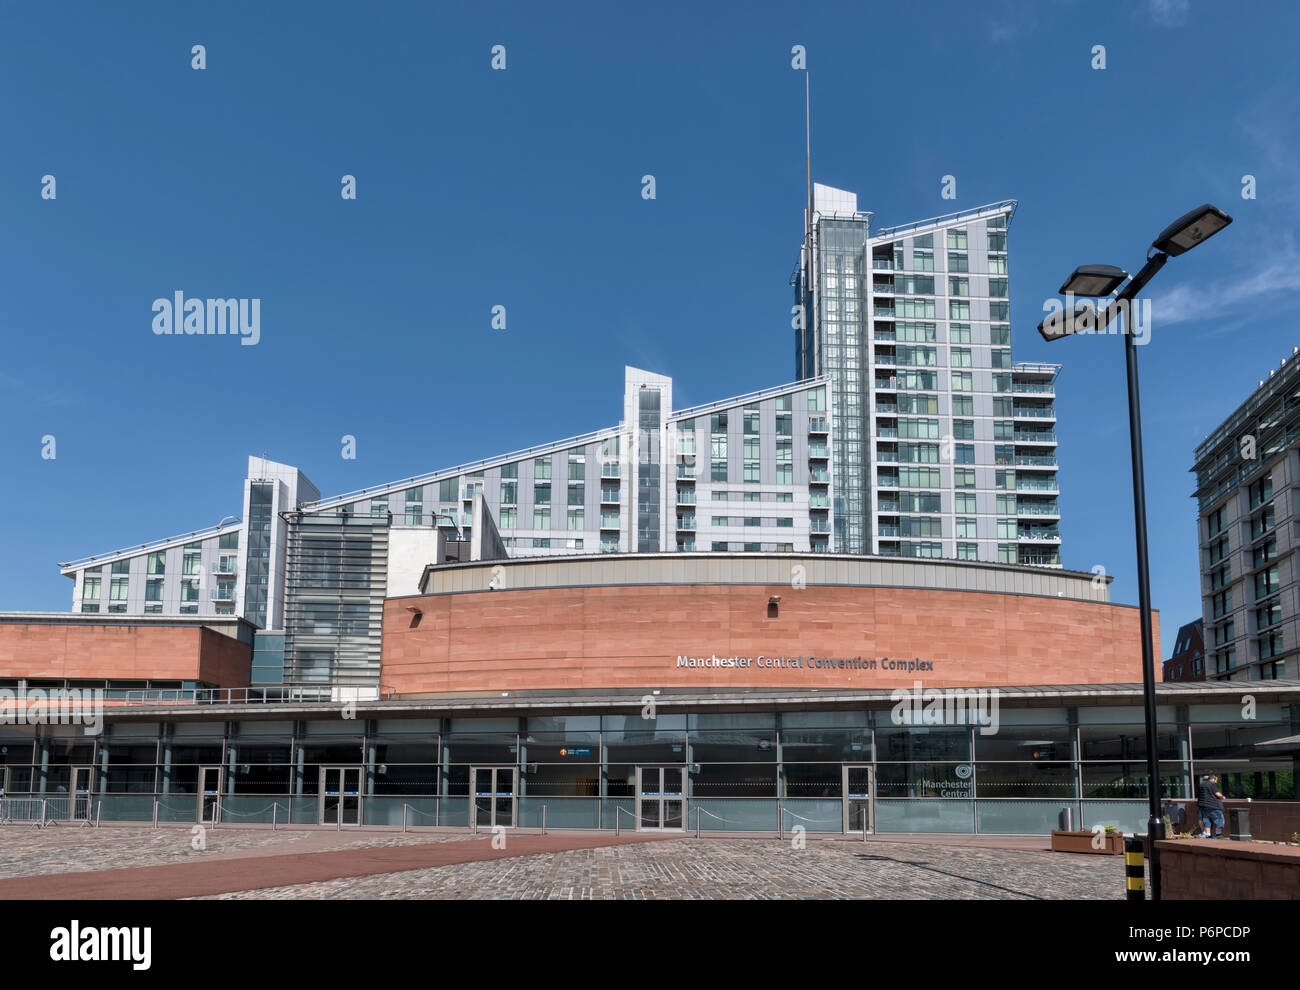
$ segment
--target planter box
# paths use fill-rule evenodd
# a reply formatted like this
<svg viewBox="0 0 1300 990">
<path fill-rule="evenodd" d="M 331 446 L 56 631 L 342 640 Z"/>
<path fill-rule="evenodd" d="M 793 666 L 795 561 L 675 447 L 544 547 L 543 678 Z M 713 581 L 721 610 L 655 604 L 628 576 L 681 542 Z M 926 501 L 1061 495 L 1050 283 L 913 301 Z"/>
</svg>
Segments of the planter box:
<svg viewBox="0 0 1300 990">
<path fill-rule="evenodd" d="M 1112 855 L 1122 855 L 1124 851 L 1124 836 L 1120 833 L 1103 833 L 1100 837 L 1101 841 L 1094 844 L 1098 837 L 1097 833 L 1090 831 L 1070 831 L 1052 830 L 1051 835 L 1051 849 L 1058 852 L 1081 853 Z"/>
</svg>

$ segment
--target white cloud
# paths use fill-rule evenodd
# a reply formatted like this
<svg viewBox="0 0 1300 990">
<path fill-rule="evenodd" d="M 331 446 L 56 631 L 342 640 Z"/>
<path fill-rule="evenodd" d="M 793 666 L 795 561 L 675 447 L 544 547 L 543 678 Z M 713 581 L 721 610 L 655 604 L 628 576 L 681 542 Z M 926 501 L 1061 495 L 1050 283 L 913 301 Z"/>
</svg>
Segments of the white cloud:
<svg viewBox="0 0 1300 990">
<path fill-rule="evenodd" d="M 1190 10 L 1190 0 L 1148 0 L 1148 11 L 1153 21 L 1160 26 L 1169 27 L 1181 26 L 1186 23 Z"/>
<path fill-rule="evenodd" d="M 1152 298 L 1152 323 L 1154 329 L 1185 323 L 1231 317 L 1236 322 L 1247 312 L 1255 314 L 1289 302 L 1289 294 L 1300 292 L 1300 254 L 1292 248 L 1271 260 L 1267 267 L 1250 274 L 1244 274 L 1199 285 L 1183 284 Z"/>
</svg>

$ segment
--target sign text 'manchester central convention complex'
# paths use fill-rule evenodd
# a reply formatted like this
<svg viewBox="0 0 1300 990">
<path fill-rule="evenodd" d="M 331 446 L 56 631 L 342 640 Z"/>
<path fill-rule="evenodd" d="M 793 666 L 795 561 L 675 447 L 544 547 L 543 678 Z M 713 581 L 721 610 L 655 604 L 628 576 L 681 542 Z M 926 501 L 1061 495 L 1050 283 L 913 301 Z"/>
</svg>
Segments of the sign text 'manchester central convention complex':
<svg viewBox="0 0 1300 990">
<path fill-rule="evenodd" d="M 1011 363 L 1006 251 L 1013 201 L 877 231 L 851 194 L 817 185 L 810 237 L 796 270 L 796 382 L 731 399 L 675 410 L 671 378 L 628 368 L 617 427 L 327 499 L 295 467 L 251 457 L 239 522 L 61 564 L 74 589 L 70 613 L 0 613 L 0 782 L 8 815 L 135 820 L 470 826 L 668 829 L 1045 833 L 1067 808 L 1076 823 L 1142 829 L 1147 814 L 1138 610 L 1109 602 L 1108 577 L 1061 568 L 1053 366 Z M 1249 683 L 1195 682 L 1159 687 L 1161 790 L 1170 800 L 1194 795 L 1193 776 L 1214 769 L 1234 796 L 1294 797 L 1294 747 L 1275 746 L 1300 732 L 1300 691 L 1292 681 Z M 103 692 L 93 725 L 68 720 L 62 692 Z"/>
</svg>

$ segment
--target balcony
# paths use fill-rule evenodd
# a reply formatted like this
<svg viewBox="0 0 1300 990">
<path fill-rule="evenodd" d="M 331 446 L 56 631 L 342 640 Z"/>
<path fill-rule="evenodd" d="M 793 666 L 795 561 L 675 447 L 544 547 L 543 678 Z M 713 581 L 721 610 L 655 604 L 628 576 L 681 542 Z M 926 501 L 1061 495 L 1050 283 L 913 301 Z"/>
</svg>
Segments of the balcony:
<svg viewBox="0 0 1300 990">
<path fill-rule="evenodd" d="M 891 342 L 896 342 L 896 333 L 891 327 L 884 329 L 875 329 L 873 336 L 876 341 Z"/>
<path fill-rule="evenodd" d="M 829 498 L 824 494 L 815 494 L 810 497 L 809 508 L 813 510 L 825 510 L 829 509 Z"/>
<path fill-rule="evenodd" d="M 1057 493 L 1059 490 L 1056 479 L 1032 480 L 1017 478 L 1016 491 L 1039 491 Z"/>
<path fill-rule="evenodd" d="M 825 460 L 829 458 L 829 451 L 825 444 L 809 444 L 809 457 L 814 459 Z"/>
<path fill-rule="evenodd" d="M 873 360 L 874 365 L 885 367 L 897 367 L 896 356 L 890 355 L 876 354 Z"/>
<path fill-rule="evenodd" d="M 1018 534 L 1018 541 L 1060 542 L 1060 531 L 1053 527 L 1030 527 L 1019 529 Z"/>
<path fill-rule="evenodd" d="M 891 377 L 889 378 L 879 378 L 875 379 L 874 386 L 877 390 L 898 390 L 897 378 Z"/>
<path fill-rule="evenodd" d="M 890 488 L 899 488 L 899 479 L 897 475 L 891 475 L 886 474 L 877 476 L 877 487 Z"/>
<path fill-rule="evenodd" d="M 1061 564 L 1059 553 L 1041 554 L 1029 554 L 1021 553 L 1018 563 L 1022 565 L 1037 566 L 1050 566 L 1059 567 Z"/>
<path fill-rule="evenodd" d="M 693 515 L 686 515 L 677 517 L 677 529 L 693 531 L 696 529 L 696 517 Z"/>
<path fill-rule="evenodd" d="M 601 494 L 601 504 L 619 504 L 621 500 L 620 497 L 620 488 L 610 488 L 602 487 Z"/>
<path fill-rule="evenodd" d="M 895 311 L 893 307 L 876 306 L 873 310 L 873 316 L 877 318 L 893 319 L 895 316 Z"/>
<path fill-rule="evenodd" d="M 602 515 L 600 526 L 600 530 L 617 530 L 621 529 L 618 515 Z"/>
<path fill-rule="evenodd" d="M 1049 419 L 1056 420 L 1054 408 L 1049 406 L 1045 407 L 1013 406 L 1013 415 L 1017 418 L 1034 418 Z"/>
<path fill-rule="evenodd" d="M 879 499 L 877 504 L 879 513 L 884 514 L 897 514 L 899 510 L 899 504 L 897 500 L 883 499 Z"/>
<path fill-rule="evenodd" d="M 878 451 L 876 457 L 876 461 L 883 463 L 899 463 L 899 456 L 896 451 Z"/>
<path fill-rule="evenodd" d="M 1014 459 L 1015 465 L 1019 467 L 1037 467 L 1054 468 L 1058 466 L 1058 461 L 1056 456 L 1052 455 L 1016 455 Z"/>
<path fill-rule="evenodd" d="M 217 602 L 229 602 L 233 603 L 236 599 L 236 593 L 234 583 L 225 584 L 223 583 L 210 590 L 210 601 Z"/>
<path fill-rule="evenodd" d="M 873 259 L 872 262 L 872 269 L 876 271 L 890 271 L 894 270 L 894 263 L 892 259 L 887 260 Z"/>
<path fill-rule="evenodd" d="M 895 427 L 877 427 L 876 436 L 883 439 L 898 439 L 898 429 Z"/>
<path fill-rule="evenodd" d="M 895 295 L 895 288 L 893 285 L 885 284 L 874 284 L 872 287 L 873 293 L 877 295 Z"/>
<path fill-rule="evenodd" d="M 691 490 L 682 490 L 678 489 L 676 500 L 678 505 L 693 505 L 697 504 L 697 497 L 695 491 Z"/>
<path fill-rule="evenodd" d="M 896 525 L 879 524 L 877 530 L 877 535 L 881 537 L 889 537 L 896 538 L 900 536 L 900 527 Z"/>
<path fill-rule="evenodd" d="M 824 468 L 810 467 L 809 476 L 809 482 L 812 484 L 829 484 L 829 476 L 828 471 Z"/>
<path fill-rule="evenodd" d="M 226 558 L 221 558 L 211 566 L 213 575 L 234 576 L 237 574 L 237 558 L 233 556 Z"/>
<path fill-rule="evenodd" d="M 809 528 L 810 533 L 814 533 L 821 534 L 830 532 L 830 526 L 828 521 L 822 520 L 811 520 Z"/>
<path fill-rule="evenodd" d="M 824 434 L 829 433 L 829 427 L 827 419 L 823 417 L 812 417 L 809 421 L 809 433 L 817 433 Z"/>
<path fill-rule="evenodd" d="M 1055 444 L 1057 441 L 1057 436 L 1054 431 L 1046 430 L 1048 431 L 1022 431 L 1013 433 L 1013 438 L 1016 443 L 1048 443 Z"/>
<path fill-rule="evenodd" d="M 1017 516 L 1033 515 L 1059 517 L 1060 513 L 1058 505 L 1053 502 L 1049 503 L 1017 502 Z"/>
<path fill-rule="evenodd" d="M 1036 384 L 1020 382 L 1012 382 L 1012 393 L 1029 393 L 1049 395 L 1054 395 L 1054 385 L 1046 384 Z"/>
</svg>

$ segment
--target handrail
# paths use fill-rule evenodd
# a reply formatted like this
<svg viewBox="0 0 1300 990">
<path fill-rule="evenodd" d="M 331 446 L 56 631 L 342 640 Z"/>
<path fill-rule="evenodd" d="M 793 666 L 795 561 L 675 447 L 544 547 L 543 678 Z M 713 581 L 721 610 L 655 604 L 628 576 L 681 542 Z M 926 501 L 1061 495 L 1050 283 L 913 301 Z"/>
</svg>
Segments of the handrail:
<svg viewBox="0 0 1300 990">
<path fill-rule="evenodd" d="M 334 691 L 339 688 L 349 689 L 350 685 L 268 685 L 264 687 L 229 688 L 143 689 L 126 691 L 123 700 L 125 706 L 200 705 L 273 704 L 299 702 L 314 702 L 344 704 L 352 700 L 360 701 L 389 700 L 395 695 L 393 686 L 380 684 L 356 687 L 376 690 L 377 699 L 363 698 L 335 698 Z"/>
<path fill-rule="evenodd" d="M 626 433 L 624 423 L 566 439 L 532 446 L 501 455 L 482 459 L 388 483 L 369 487 L 314 501 L 300 503 L 297 508 L 314 513 L 364 498 L 393 492 L 462 474 L 468 471 L 483 469 L 541 454 L 546 451 L 556 451 Z M 728 398 L 670 413 L 665 419 L 669 422 L 690 417 L 711 409 L 741 404 L 754 399 L 829 383 L 830 375 L 824 375 Z"/>
<path fill-rule="evenodd" d="M 831 379 L 829 375 L 821 375 L 778 386 L 774 386 L 737 396 L 695 406 L 672 412 L 667 418 L 669 422 L 685 418 L 692 418 L 708 410 L 746 403 L 756 399 L 767 397 L 789 391 L 800 391 L 821 384 L 829 384 Z"/>
<path fill-rule="evenodd" d="M 107 561 L 125 555 L 135 555 L 144 550 L 156 549 L 161 546 L 187 542 L 191 542 L 196 538 L 204 538 L 232 529 L 242 529 L 242 521 L 237 519 L 231 524 L 218 523 L 214 526 L 184 534 L 151 541 L 110 552 L 92 555 L 58 564 L 61 570 L 73 569 L 96 560 Z"/>
<path fill-rule="evenodd" d="M 1011 210 L 1007 220 L 1009 224 L 1018 205 L 1018 200 L 1010 199 L 990 204 L 894 227 L 879 228 L 872 237 L 872 241 L 895 237 L 900 233 L 931 225 L 937 225 L 958 220 L 964 217 L 973 218 L 986 213 L 995 213 L 1002 212 L 1009 206 Z"/>
<path fill-rule="evenodd" d="M 305 512 L 317 512 L 369 496 L 386 494 L 462 474 L 468 471 L 488 468 L 531 456 L 536 456 L 545 451 L 556 451 L 622 434 L 624 427 L 620 424 L 555 442 L 535 445 L 498 456 L 482 459 L 388 483 L 369 487 L 314 501 L 299 503 L 298 508 Z"/>
</svg>

